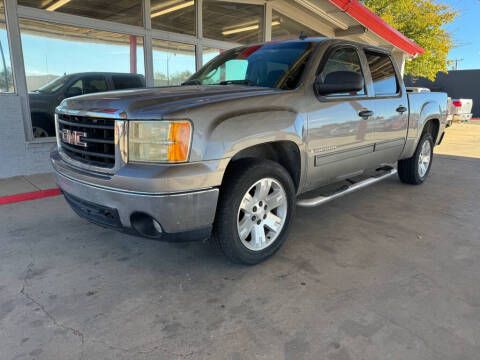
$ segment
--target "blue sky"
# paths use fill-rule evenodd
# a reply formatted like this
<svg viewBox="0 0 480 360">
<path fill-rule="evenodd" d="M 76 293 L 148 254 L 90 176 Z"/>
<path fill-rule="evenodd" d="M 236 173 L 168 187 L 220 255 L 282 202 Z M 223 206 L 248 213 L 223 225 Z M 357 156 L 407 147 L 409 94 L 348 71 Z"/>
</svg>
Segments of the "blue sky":
<svg viewBox="0 0 480 360">
<path fill-rule="evenodd" d="M 464 58 L 464 60 L 458 63 L 458 70 L 469 69 L 480 69 L 480 33 L 479 29 L 480 15 L 480 1 L 476 0 L 441 0 L 441 2 L 447 3 L 455 9 L 460 10 L 460 14 L 454 23 L 447 25 L 446 27 L 453 35 L 454 40 L 458 45 L 458 47 L 451 50 L 449 57 L 451 60 Z"/>
</svg>

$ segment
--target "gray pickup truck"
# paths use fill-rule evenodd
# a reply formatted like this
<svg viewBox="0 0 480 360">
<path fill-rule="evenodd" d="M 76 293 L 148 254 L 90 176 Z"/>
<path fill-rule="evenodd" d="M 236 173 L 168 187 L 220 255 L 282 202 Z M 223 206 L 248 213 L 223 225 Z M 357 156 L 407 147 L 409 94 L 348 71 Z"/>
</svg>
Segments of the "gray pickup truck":
<svg viewBox="0 0 480 360">
<path fill-rule="evenodd" d="M 446 119 L 447 95 L 442 93 L 407 94 L 398 69 L 389 52 L 384 49 L 338 39 L 308 38 L 238 47 L 224 52 L 205 65 L 181 86 L 118 91 L 80 96 L 64 100 L 56 111 L 57 149 L 52 152 L 51 157 L 58 184 L 72 208 L 81 216 L 101 225 L 150 238 L 176 241 L 211 239 L 231 260 L 254 265 L 272 255 L 284 243 L 297 206 L 317 206 L 397 173 L 402 182 L 419 185 L 427 178 L 431 166 L 434 146 L 443 139 Z"/>
</svg>

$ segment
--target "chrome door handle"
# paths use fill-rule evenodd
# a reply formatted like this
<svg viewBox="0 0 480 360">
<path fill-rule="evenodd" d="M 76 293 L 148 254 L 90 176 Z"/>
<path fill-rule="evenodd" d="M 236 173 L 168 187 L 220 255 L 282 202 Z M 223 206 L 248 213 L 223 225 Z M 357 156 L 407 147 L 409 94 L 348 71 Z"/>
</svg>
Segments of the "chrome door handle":
<svg viewBox="0 0 480 360">
<path fill-rule="evenodd" d="M 406 112 L 408 109 L 404 106 L 403 105 L 399 106 L 396 110 L 397 112 L 402 113 Z"/>
<path fill-rule="evenodd" d="M 370 110 L 362 110 L 364 111 L 360 111 L 358 115 L 363 118 L 369 118 L 367 117 L 373 116 L 374 112 Z"/>
</svg>

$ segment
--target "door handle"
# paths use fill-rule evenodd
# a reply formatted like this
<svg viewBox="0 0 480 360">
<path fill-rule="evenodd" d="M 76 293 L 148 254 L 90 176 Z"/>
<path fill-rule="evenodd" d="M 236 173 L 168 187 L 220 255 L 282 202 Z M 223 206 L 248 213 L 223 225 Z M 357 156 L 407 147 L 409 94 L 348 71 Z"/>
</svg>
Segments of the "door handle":
<svg viewBox="0 0 480 360">
<path fill-rule="evenodd" d="M 403 105 L 399 106 L 396 110 L 397 112 L 402 113 L 406 112 L 408 109 L 404 106 Z"/>
<path fill-rule="evenodd" d="M 359 112 L 359 116 L 363 118 L 367 118 L 371 116 L 373 116 L 374 112 L 370 110 L 364 110 Z"/>
</svg>

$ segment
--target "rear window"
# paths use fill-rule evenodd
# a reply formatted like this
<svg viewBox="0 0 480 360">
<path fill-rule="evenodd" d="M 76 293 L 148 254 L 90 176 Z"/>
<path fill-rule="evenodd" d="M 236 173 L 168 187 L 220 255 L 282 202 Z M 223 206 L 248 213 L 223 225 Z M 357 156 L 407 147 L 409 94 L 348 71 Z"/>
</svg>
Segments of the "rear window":
<svg viewBox="0 0 480 360">
<path fill-rule="evenodd" d="M 376 95 L 396 95 L 399 91 L 398 81 L 397 81 L 394 67 L 389 56 L 385 54 L 370 52 L 366 52 L 367 61 L 369 66 Z"/>
<path fill-rule="evenodd" d="M 113 75 L 112 78 L 113 84 L 115 89 L 119 90 L 120 89 L 138 88 L 144 86 L 142 81 L 140 77 L 136 76 L 120 75 Z"/>
</svg>

